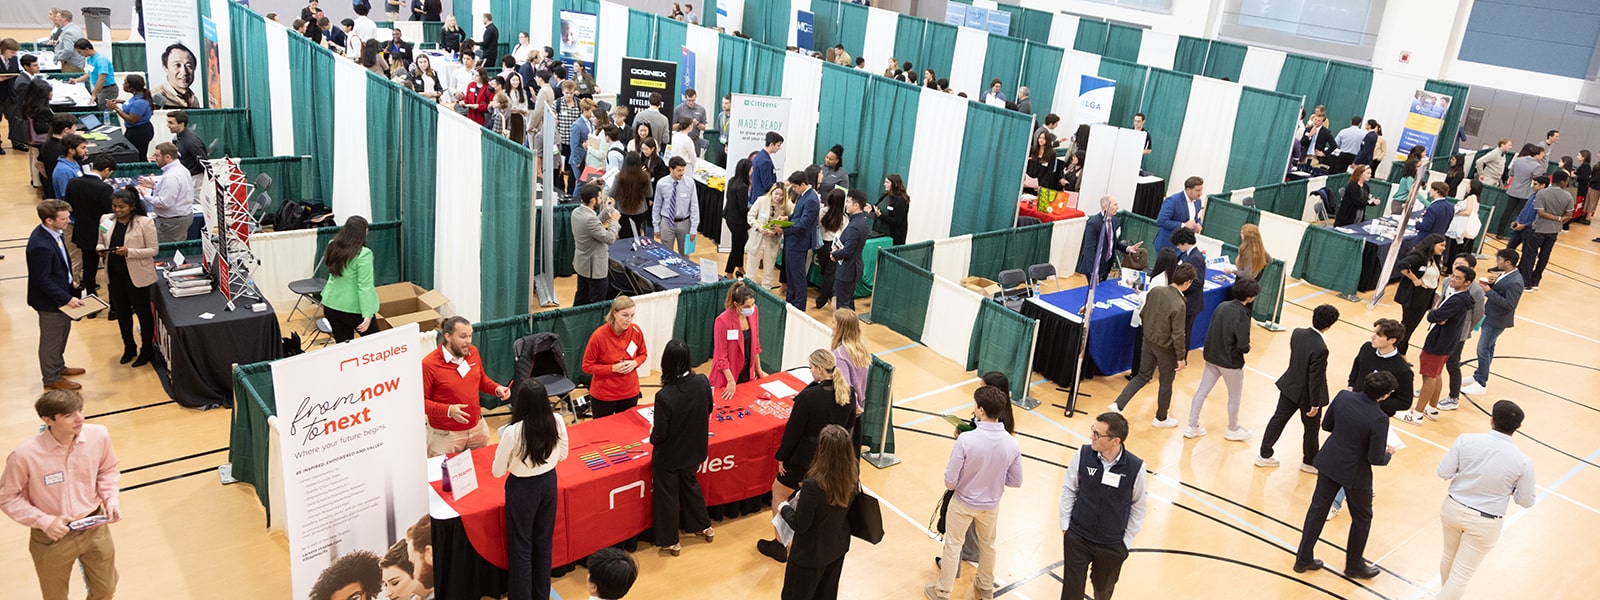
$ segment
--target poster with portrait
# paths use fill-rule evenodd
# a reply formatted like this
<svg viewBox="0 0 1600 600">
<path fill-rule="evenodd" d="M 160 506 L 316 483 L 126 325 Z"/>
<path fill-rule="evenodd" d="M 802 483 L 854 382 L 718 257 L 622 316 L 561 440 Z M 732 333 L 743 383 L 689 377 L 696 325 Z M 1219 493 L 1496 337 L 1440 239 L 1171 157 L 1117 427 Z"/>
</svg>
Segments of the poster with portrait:
<svg viewBox="0 0 1600 600">
<path fill-rule="evenodd" d="M 588 72 L 593 73 L 596 55 L 597 19 L 595 14 L 569 11 L 560 11 L 560 29 L 559 52 L 562 62 L 569 64 L 582 63 Z"/>
<path fill-rule="evenodd" d="M 201 21 L 196 0 L 142 0 L 147 66 L 147 79 L 152 94 L 158 103 L 170 109 L 207 107 L 200 68 L 202 47 Z"/>
<path fill-rule="evenodd" d="M 221 69 L 220 47 L 218 41 L 218 32 L 215 22 L 208 17 L 202 17 L 203 50 L 205 70 L 206 105 L 215 108 L 222 108 Z"/>
<path fill-rule="evenodd" d="M 1447 112 L 1452 99 L 1450 96 L 1425 90 L 1416 90 L 1408 112 L 1404 127 L 1397 148 L 1397 156 L 1404 156 L 1413 146 L 1422 145 L 1430 156 L 1432 155 Z"/>
<path fill-rule="evenodd" d="M 272 376 L 278 411 L 276 422 L 281 460 L 285 514 L 294 598 L 429 597 L 432 577 L 428 554 L 410 542 L 412 537 L 429 541 L 427 480 L 421 360 L 431 348 L 420 347 L 418 326 L 409 324 L 272 363 Z M 398 562 L 410 563 L 410 573 L 384 566 Z M 374 584 L 395 589 L 370 589 Z"/>
</svg>

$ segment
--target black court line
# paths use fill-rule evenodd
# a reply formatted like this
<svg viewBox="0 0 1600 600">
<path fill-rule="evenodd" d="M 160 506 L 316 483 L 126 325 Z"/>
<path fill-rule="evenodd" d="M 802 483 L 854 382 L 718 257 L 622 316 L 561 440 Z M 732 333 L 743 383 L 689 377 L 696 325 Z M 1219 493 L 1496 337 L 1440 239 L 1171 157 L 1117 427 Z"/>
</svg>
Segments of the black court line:
<svg viewBox="0 0 1600 600">
<path fill-rule="evenodd" d="M 1015 435 L 1029 438 L 1043 442 L 1060 446 L 1076 451 L 1077 447 L 1054 440 L 1030 434 L 1020 431 L 1016 431 Z M 930 416 L 945 416 L 945 413 L 940 413 L 928 411 L 907 407 L 894 407 L 897 411 L 902 410 Z"/>
<path fill-rule="evenodd" d="M 230 447 L 224 447 L 216 449 L 192 454 L 147 464 L 126 469 L 121 469 L 120 473 L 125 474 L 182 461 L 209 455 L 227 451 Z"/>
<path fill-rule="evenodd" d="M 1557 453 L 1568 457 L 1578 462 L 1595 468 L 1600 469 L 1600 465 L 1554 446 L 1530 435 L 1529 435 L 1519 428 L 1515 433 L 1537 444 Z M 1470 397 L 1467 397 L 1467 401 L 1476 409 L 1486 416 L 1492 416 L 1492 413 Z"/>
<path fill-rule="evenodd" d="M 133 407 L 121 409 L 85 416 L 86 420 L 130 412 L 175 403 L 175 400 L 169 400 L 167 401 L 154 403 Z"/>
<path fill-rule="evenodd" d="M 159 484 L 202 474 L 211 473 L 215 473 L 220 466 L 218 465 L 202 469 L 147 482 L 133 485 L 128 487 L 120 488 L 119 492 L 127 492 Z"/>
<path fill-rule="evenodd" d="M 1491 370 L 1491 374 L 1511 382 L 1530 388 L 1575 405 L 1596 412 L 1600 412 L 1600 408 L 1550 392 L 1538 387 L 1507 376 L 1495 373 Z M 1495 356 L 1494 361 L 1511 360 L 1523 360 L 1550 363 L 1596 371 L 1600 371 L 1600 368 L 1561 361 L 1532 357 L 1510 356 Z M 1476 364 L 1478 358 L 1474 358 L 1461 361 L 1463 369 L 1470 364 Z"/>
<path fill-rule="evenodd" d="M 1586 279 L 1595 279 L 1594 277 L 1583 274 L 1575 269 L 1559 264 L 1553 260 L 1554 254 L 1552 249 L 1552 260 L 1548 263 L 1546 272 L 1555 274 L 1572 280 L 1577 283 L 1595 288 L 1600 289 L 1599 285 L 1574 277 L 1574 275 L 1578 275 Z M 1485 248 L 1489 247 L 1489 242 L 1494 241 L 1498 244 L 1498 248 L 1502 249 L 1506 247 L 1506 242 L 1494 240 L 1486 237 L 1484 243 Z M 1549 267 L 1555 267 L 1561 269 L 1557 271 L 1549 271 Z M 1519 248 L 1519 256 L 1526 247 L 1525 243 L 1522 248 Z M 1492 254 L 1489 263 L 1493 263 Z"/>
<path fill-rule="evenodd" d="M 931 432 L 910 427 L 896 425 L 893 429 L 910 432 L 951 440 L 956 440 L 955 436 Z M 1064 470 L 1068 467 L 1063 464 L 1046 459 L 1033 456 L 1026 453 L 1021 453 L 1021 457 L 1058 467 Z"/>
</svg>

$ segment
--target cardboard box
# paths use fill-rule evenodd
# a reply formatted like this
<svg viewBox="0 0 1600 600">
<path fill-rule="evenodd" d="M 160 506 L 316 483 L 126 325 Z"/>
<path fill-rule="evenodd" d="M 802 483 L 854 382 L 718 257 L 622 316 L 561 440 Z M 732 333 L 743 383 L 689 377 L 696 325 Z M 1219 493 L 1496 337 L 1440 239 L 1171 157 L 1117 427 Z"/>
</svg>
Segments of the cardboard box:
<svg viewBox="0 0 1600 600">
<path fill-rule="evenodd" d="M 961 283 L 964 288 L 974 291 L 987 298 L 992 298 L 1001 293 L 1001 288 L 997 282 L 984 278 L 975 276 L 963 279 Z"/>
<path fill-rule="evenodd" d="M 429 331 L 437 329 L 442 317 L 437 310 L 449 301 L 441 292 L 427 290 L 409 282 L 401 282 L 376 288 L 380 305 L 375 320 L 376 330 L 380 331 L 410 323 L 416 323 L 421 331 Z"/>
</svg>

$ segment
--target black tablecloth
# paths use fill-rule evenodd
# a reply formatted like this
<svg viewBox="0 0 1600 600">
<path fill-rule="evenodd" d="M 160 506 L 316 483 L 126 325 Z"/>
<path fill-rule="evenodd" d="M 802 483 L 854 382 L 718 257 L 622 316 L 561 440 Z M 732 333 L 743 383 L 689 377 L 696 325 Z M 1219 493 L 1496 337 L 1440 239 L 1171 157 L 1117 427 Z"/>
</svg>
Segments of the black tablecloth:
<svg viewBox="0 0 1600 600">
<path fill-rule="evenodd" d="M 271 308 L 259 313 L 250 311 L 250 305 L 264 300 L 241 298 L 235 301 L 236 310 L 229 311 L 220 292 L 175 299 L 164 281 L 157 281 L 153 297 L 158 326 L 158 344 L 166 361 L 170 379 L 169 394 L 180 404 L 191 408 L 233 407 L 232 365 L 253 363 L 281 358 L 282 346 L 279 324 Z M 204 313 L 215 315 L 210 319 L 199 318 Z"/>
<path fill-rule="evenodd" d="M 1137 184 L 1132 207 L 1135 213 L 1154 219 L 1158 216 L 1162 202 L 1165 197 L 1165 180 L 1160 179 L 1151 182 Z M 1084 201 L 1080 199 L 1080 207 Z"/>
<path fill-rule="evenodd" d="M 609 258 L 613 262 L 609 278 L 611 287 L 618 292 L 631 295 L 682 288 L 700 284 L 700 269 L 693 259 L 674 252 L 657 242 L 634 249 L 633 242 L 648 238 L 624 238 L 613 242 L 609 247 Z M 662 258 L 675 257 L 684 261 L 678 264 L 664 265 L 677 272 L 678 276 L 668 279 L 661 279 L 647 272 L 645 268 L 659 263 Z"/>
<path fill-rule="evenodd" d="M 724 200 L 724 193 L 714 189 L 696 179 L 695 184 L 697 192 L 700 212 L 699 232 L 719 244 L 722 227 L 722 211 Z"/>
<path fill-rule="evenodd" d="M 1383 263 L 1392 244 L 1390 239 L 1367 233 L 1364 228 L 1371 220 L 1337 228 L 1338 231 L 1352 235 L 1363 240 L 1361 272 L 1358 284 L 1358 292 L 1369 292 L 1377 288 L 1379 276 Z M 1421 216 L 1421 211 L 1417 211 L 1409 222 L 1409 226 L 1400 248 L 1400 256 L 1404 256 L 1419 240 L 1414 227 Z M 1394 281 L 1399 276 L 1395 273 L 1391 273 L 1390 281 Z"/>
<path fill-rule="evenodd" d="M 1070 388 L 1076 377 L 1078 364 L 1075 360 L 1082 343 L 1082 325 L 1032 303 L 1024 302 L 1020 311 L 1023 315 L 1037 320 L 1039 329 L 1033 360 L 1033 370 L 1039 373 L 1062 387 Z M 1091 356 L 1085 352 L 1081 364 L 1085 380 L 1100 374 Z"/>
</svg>

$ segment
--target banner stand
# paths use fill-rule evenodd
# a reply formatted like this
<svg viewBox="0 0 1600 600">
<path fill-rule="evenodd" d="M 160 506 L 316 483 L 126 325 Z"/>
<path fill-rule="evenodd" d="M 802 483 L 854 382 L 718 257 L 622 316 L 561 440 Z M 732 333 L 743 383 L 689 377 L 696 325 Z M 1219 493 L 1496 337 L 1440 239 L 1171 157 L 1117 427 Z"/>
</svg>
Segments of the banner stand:
<svg viewBox="0 0 1600 600">
<path fill-rule="evenodd" d="M 892 408 L 894 404 L 893 381 L 893 373 L 892 369 L 889 373 L 889 380 L 886 386 L 887 391 L 885 400 L 886 404 L 882 430 L 877 440 L 877 451 L 863 453 L 861 457 L 878 469 L 884 469 L 902 463 L 901 459 L 891 453 L 886 453 L 882 451 L 888 440 L 888 435 L 892 420 Z"/>
</svg>

